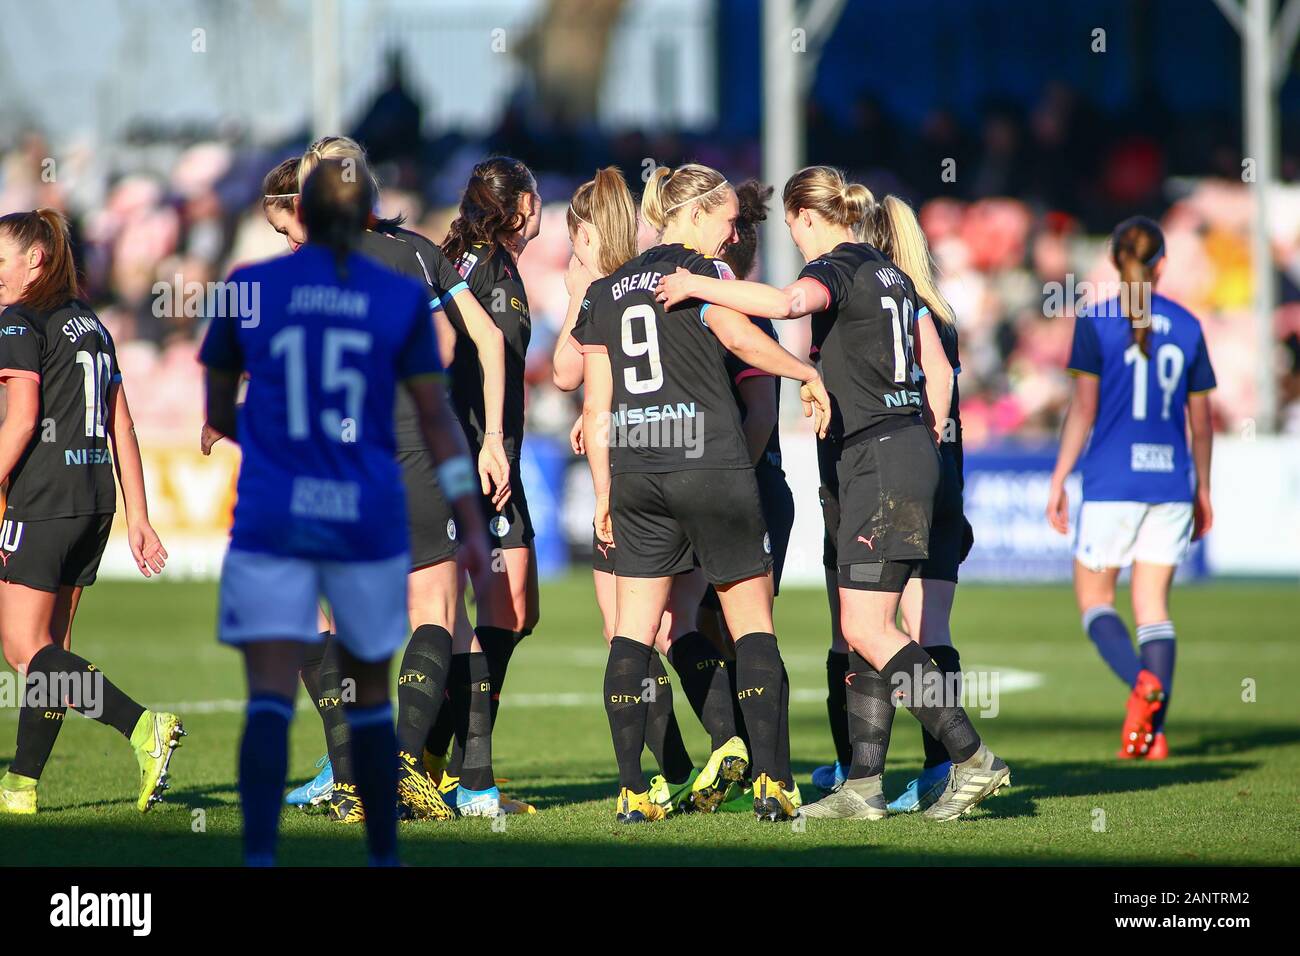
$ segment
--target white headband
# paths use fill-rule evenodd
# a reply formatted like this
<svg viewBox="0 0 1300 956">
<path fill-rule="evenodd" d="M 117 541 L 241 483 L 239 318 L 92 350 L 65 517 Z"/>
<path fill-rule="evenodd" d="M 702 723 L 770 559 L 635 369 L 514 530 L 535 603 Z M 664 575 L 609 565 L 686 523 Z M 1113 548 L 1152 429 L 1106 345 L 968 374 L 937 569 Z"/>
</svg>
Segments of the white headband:
<svg viewBox="0 0 1300 956">
<path fill-rule="evenodd" d="M 589 221 L 576 212 L 574 207 L 571 202 L 569 205 L 569 211 L 581 222 L 595 229 L 594 223 Z"/>
<path fill-rule="evenodd" d="M 728 181 L 724 179 L 720 183 L 700 194 L 689 199 L 666 208 L 664 212 L 665 215 L 684 205 L 700 200 L 719 189 L 729 185 Z"/>
</svg>

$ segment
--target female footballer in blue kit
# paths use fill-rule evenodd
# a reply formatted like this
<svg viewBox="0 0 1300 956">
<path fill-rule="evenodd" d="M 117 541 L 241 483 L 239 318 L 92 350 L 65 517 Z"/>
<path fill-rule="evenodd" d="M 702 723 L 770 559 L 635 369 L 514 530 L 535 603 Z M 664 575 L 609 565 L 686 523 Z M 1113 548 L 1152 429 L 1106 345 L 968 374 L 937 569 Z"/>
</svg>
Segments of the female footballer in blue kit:
<svg viewBox="0 0 1300 956">
<path fill-rule="evenodd" d="M 1165 265 L 1165 237 L 1156 222 L 1136 216 L 1117 225 L 1112 237 L 1112 259 L 1120 275 L 1122 294 L 1077 317 L 1069 368 L 1076 381 L 1063 429 L 1047 507 L 1048 521 L 1062 535 L 1069 532 L 1066 480 L 1082 457 L 1083 488 L 1075 555 L 1075 590 L 1084 628 L 1105 661 L 1130 690 L 1119 757 L 1164 759 L 1168 751 L 1164 730 L 1174 673 L 1175 631 L 1167 605 L 1175 570 L 1187 553 L 1189 544 L 1209 531 L 1214 517 L 1209 493 L 1212 432 L 1209 392 L 1216 384 L 1201 326 L 1191 312 L 1153 291 Z M 1137 652 L 1114 606 L 1116 582 L 1121 568 L 1132 566 L 1132 602 L 1138 640 Z"/>
<path fill-rule="evenodd" d="M 320 640 L 316 619 L 318 599 L 327 599 L 334 615 L 343 678 L 355 681 L 356 700 L 344 702 L 356 790 L 364 805 L 372 864 L 396 864 L 397 741 L 388 687 L 390 658 L 407 640 L 407 577 L 410 545 L 400 467 L 395 456 L 394 401 L 398 382 L 405 386 L 446 495 L 468 535 L 457 556 L 472 575 L 485 563 L 475 475 L 459 430 L 445 403 L 425 288 L 356 253 L 375 197 L 369 177 L 353 175 L 340 160 L 321 160 L 302 187 L 301 212 L 308 243 L 290 256 L 238 270 L 229 281 L 260 283 L 263 308 L 255 323 L 217 316 L 210 325 L 199 357 L 208 370 L 208 422 L 219 432 L 239 440 L 243 452 L 230 550 L 223 565 L 219 615 L 220 638 L 243 649 L 250 692 L 239 772 L 246 863 L 265 866 L 274 863 L 280 801 L 288 760 L 288 730 L 304 647 Z M 249 372 L 248 401 L 236 412 L 235 395 L 242 372 Z"/>
</svg>

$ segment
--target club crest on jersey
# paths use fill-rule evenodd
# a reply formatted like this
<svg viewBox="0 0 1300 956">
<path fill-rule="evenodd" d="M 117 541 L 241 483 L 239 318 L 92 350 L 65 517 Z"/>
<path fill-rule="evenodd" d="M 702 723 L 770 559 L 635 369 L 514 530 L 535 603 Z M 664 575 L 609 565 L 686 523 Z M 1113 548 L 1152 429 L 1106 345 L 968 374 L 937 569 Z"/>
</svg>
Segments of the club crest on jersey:
<svg viewBox="0 0 1300 956">
<path fill-rule="evenodd" d="M 496 515 L 490 520 L 489 525 L 490 532 L 497 538 L 503 538 L 509 533 L 511 526 L 510 521 L 503 515 Z"/>
<path fill-rule="evenodd" d="M 772 552 L 770 538 L 770 534 L 765 531 L 763 538 L 763 549 L 766 554 L 770 555 Z"/>
<path fill-rule="evenodd" d="M 455 541 L 457 536 L 457 527 L 454 519 L 449 518 L 447 522 L 446 529 L 447 536 L 450 541 Z"/>
</svg>

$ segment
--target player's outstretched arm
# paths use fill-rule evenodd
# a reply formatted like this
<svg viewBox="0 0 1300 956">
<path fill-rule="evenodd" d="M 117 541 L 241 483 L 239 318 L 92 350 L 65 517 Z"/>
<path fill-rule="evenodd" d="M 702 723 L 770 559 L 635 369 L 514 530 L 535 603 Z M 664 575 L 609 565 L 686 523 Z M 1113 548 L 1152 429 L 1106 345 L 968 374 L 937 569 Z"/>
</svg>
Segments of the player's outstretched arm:
<svg viewBox="0 0 1300 956">
<path fill-rule="evenodd" d="M 40 383 L 35 378 L 15 377 L 4 382 L 7 401 L 5 417 L 0 427 L 0 480 L 7 486 L 10 474 L 30 444 L 37 429 L 40 407 Z"/>
<path fill-rule="evenodd" d="M 587 351 L 584 355 L 583 441 L 596 497 L 594 524 L 597 537 L 606 544 L 614 543 L 609 511 L 609 496 L 611 480 L 609 454 L 609 442 L 610 414 L 613 395 L 613 377 L 608 355 L 598 351 Z"/>
<path fill-rule="evenodd" d="M 465 287 L 453 297 L 469 336 L 476 348 L 482 372 L 485 422 L 484 442 L 478 458 L 478 472 L 483 494 L 492 494 L 493 504 L 499 509 L 510 499 L 510 468 L 503 441 L 503 413 L 505 390 L 505 343 L 501 330 L 485 311 L 472 291 Z"/>
<path fill-rule="evenodd" d="M 423 439 L 433 458 L 442 490 L 453 509 L 461 532 L 458 558 L 473 579 L 487 568 L 486 533 L 478 499 L 479 488 L 461 427 L 450 410 L 439 375 L 423 375 L 406 379 L 403 383 L 413 399 Z"/>
<path fill-rule="evenodd" d="M 109 399 L 110 413 L 108 424 L 109 436 L 113 444 L 113 458 L 125 505 L 129 543 L 133 557 L 141 574 L 148 578 L 163 571 L 167 558 L 167 553 L 149 520 L 142 461 L 132 418 L 123 385 L 118 382 L 112 386 Z"/>
<path fill-rule="evenodd" d="M 1068 496 L 1064 486 L 1085 446 L 1096 417 L 1100 379 L 1091 375 L 1080 375 L 1075 378 L 1073 395 L 1063 426 L 1057 461 L 1052 477 L 1046 513 L 1051 526 L 1061 534 L 1067 534 L 1069 530 L 1068 514 L 1069 510 Z"/>
<path fill-rule="evenodd" d="M 797 318 L 829 308 L 830 295 L 821 284 L 811 279 L 803 278 L 782 289 L 755 281 L 716 278 L 700 275 L 679 267 L 673 275 L 662 277 L 656 289 L 657 299 L 670 309 L 688 299 L 696 299 L 722 306 L 747 315 L 777 320 Z"/>
<path fill-rule="evenodd" d="M 817 435 L 824 437 L 830 421 L 830 401 L 817 370 L 810 364 L 795 357 L 770 337 L 744 315 L 728 307 L 716 306 L 707 311 L 708 326 L 724 347 L 744 363 L 770 374 L 793 379 L 802 383 L 801 394 L 806 416 L 814 416 Z M 720 280 L 725 285 L 739 284 L 731 280 Z"/>
<path fill-rule="evenodd" d="M 951 404 L 954 376 L 954 371 L 943 349 L 932 314 L 928 311 L 916 321 L 916 357 L 925 377 L 924 388 L 926 412 L 937 442 L 942 443 L 945 423 L 948 419 Z"/>
</svg>

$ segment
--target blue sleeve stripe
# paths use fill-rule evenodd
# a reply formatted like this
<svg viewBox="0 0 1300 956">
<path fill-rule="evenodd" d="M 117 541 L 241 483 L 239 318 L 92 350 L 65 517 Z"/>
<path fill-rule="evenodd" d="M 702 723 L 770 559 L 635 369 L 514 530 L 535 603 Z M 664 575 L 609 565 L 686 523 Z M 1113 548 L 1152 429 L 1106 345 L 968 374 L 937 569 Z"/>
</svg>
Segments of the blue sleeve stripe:
<svg viewBox="0 0 1300 956">
<path fill-rule="evenodd" d="M 468 286 L 467 282 L 463 280 L 455 285 L 448 291 L 442 297 L 443 302 L 448 302 L 461 292 L 467 290 Z"/>
</svg>

